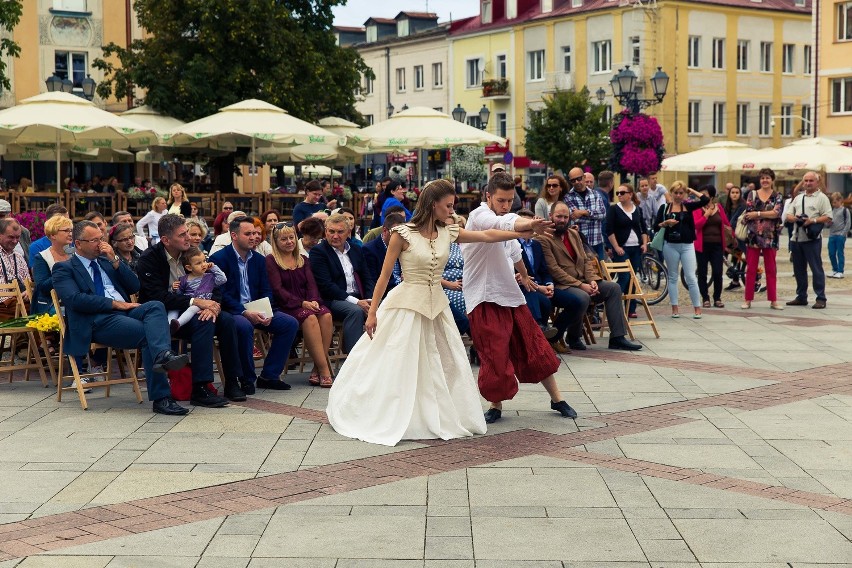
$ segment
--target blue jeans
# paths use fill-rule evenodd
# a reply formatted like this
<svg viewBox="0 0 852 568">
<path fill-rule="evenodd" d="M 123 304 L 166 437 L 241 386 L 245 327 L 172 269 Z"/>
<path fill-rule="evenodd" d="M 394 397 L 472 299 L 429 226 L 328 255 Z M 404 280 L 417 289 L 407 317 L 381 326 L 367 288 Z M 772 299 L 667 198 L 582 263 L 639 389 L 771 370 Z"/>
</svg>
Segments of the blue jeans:
<svg viewBox="0 0 852 568">
<path fill-rule="evenodd" d="M 605 254 L 604 248 L 604 243 L 602 242 L 595 245 L 588 245 L 593 249 L 597 255 L 598 259 L 602 261 L 606 259 Z"/>
<path fill-rule="evenodd" d="M 236 330 L 240 361 L 242 365 L 242 375 L 244 380 L 253 383 L 256 379 L 255 365 L 253 355 L 255 328 L 269 332 L 271 336 L 271 343 L 260 377 L 269 380 L 278 380 L 283 371 L 299 325 L 296 319 L 279 311 L 274 311 L 272 320 L 269 325 L 253 325 L 242 315 L 233 315 Z"/>
<path fill-rule="evenodd" d="M 639 272 L 642 254 L 640 246 L 624 246 L 625 255 L 620 255 L 614 254 L 613 261 L 618 262 L 629 261 L 635 273 Z M 618 284 L 620 285 L 623 295 L 627 293 L 630 281 L 630 275 L 626 273 L 622 273 L 618 275 Z M 637 302 L 632 299 L 629 304 L 628 313 L 635 313 Z"/>
<path fill-rule="evenodd" d="M 833 272 L 838 273 L 843 273 L 845 265 L 845 245 L 847 237 L 843 235 L 830 235 L 828 239 L 828 253 Z"/>
<path fill-rule="evenodd" d="M 693 243 L 672 243 L 666 242 L 663 249 L 663 254 L 666 264 L 668 281 L 667 285 L 672 306 L 678 306 L 679 280 L 679 273 L 680 265 L 683 264 L 683 270 L 688 287 L 689 294 L 693 307 L 697 308 L 701 307 L 701 298 L 696 275 L 697 263 Z"/>
<path fill-rule="evenodd" d="M 546 325 L 551 312 L 551 302 L 549 298 L 542 293 L 537 291 L 528 291 L 522 288 L 522 292 L 526 300 L 528 307 L 536 322 L 542 325 Z"/>
</svg>

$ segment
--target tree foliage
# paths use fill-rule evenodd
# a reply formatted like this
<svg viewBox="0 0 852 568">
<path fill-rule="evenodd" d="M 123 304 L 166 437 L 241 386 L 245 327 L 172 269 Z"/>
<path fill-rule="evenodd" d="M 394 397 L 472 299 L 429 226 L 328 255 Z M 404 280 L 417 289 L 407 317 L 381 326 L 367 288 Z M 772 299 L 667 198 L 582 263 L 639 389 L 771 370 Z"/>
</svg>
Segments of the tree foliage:
<svg viewBox="0 0 852 568">
<path fill-rule="evenodd" d="M 530 124 L 526 129 L 526 152 L 529 157 L 544 162 L 553 168 L 567 170 L 575 166 L 587 166 L 596 171 L 602 169 L 608 161 L 613 148 L 609 139 L 610 124 L 605 120 L 605 109 L 603 105 L 592 104 L 588 89 L 584 87 L 579 91 L 558 91 L 551 96 L 544 98 L 545 109 L 531 113 Z"/>
<path fill-rule="evenodd" d="M 455 147 L 451 149 L 451 163 L 453 176 L 460 181 L 477 184 L 484 183 L 488 177 L 484 163 L 485 152 L 483 147 L 479 146 L 466 145 Z"/>
<path fill-rule="evenodd" d="M 19 22 L 22 15 L 22 0 L 5 0 L 0 2 L 0 31 L 4 32 L 0 38 L 0 87 L 5 90 L 10 91 L 12 88 L 7 72 L 7 65 L 5 61 L 5 56 L 18 57 L 21 50 L 19 45 L 11 39 L 11 33 L 14 28 Z"/>
<path fill-rule="evenodd" d="M 139 23 L 149 36 L 133 42 L 128 49 L 112 43 L 103 48 L 104 57 L 93 60 L 93 66 L 104 72 L 105 80 L 98 85 L 97 94 L 104 99 L 114 94 L 120 100 L 132 94 L 135 86 L 145 90 L 144 103 L 163 113 L 188 121 L 215 113 L 222 107 L 250 98 L 260 99 L 283 108 L 296 117 L 313 122 L 325 116 L 338 116 L 361 122 L 362 116 L 353 108 L 362 73 L 373 76 L 358 53 L 352 49 L 337 47 L 332 30 L 332 7 L 346 0 L 136 0 L 135 7 Z"/>
</svg>

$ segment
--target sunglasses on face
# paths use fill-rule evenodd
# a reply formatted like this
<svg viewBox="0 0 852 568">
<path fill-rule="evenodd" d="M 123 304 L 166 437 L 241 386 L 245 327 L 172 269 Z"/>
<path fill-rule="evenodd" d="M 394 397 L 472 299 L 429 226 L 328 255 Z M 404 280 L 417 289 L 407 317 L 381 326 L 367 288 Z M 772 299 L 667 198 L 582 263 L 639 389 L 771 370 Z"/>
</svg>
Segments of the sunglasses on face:
<svg viewBox="0 0 852 568">
<path fill-rule="evenodd" d="M 615 194 L 616 196 L 620 196 L 629 194 L 631 192 L 625 191 L 616 191 Z"/>
<path fill-rule="evenodd" d="M 549 183 L 545 185 L 547 186 L 545 187 L 552 188 L 559 188 L 561 187 L 559 183 Z"/>
<path fill-rule="evenodd" d="M 577 183 L 578 182 L 583 181 L 584 177 L 582 176 L 577 176 L 579 177 L 571 178 L 570 177 L 569 182 L 573 183 Z"/>
</svg>

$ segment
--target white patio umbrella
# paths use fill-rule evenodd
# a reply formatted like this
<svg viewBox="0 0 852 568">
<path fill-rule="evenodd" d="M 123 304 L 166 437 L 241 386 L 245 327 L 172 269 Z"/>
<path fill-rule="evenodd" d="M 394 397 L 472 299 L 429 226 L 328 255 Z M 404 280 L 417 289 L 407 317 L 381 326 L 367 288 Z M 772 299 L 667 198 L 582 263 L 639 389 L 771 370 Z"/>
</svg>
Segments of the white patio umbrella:
<svg viewBox="0 0 852 568">
<path fill-rule="evenodd" d="M 250 99 L 222 108 L 218 113 L 186 124 L 170 131 L 165 137 L 165 141 L 177 146 L 214 144 L 232 146 L 250 146 L 253 157 L 256 147 L 289 146 L 300 144 L 325 144 L 340 145 L 345 143 L 345 138 L 290 115 L 285 110 L 266 102 L 255 99 Z M 252 191 L 254 191 L 255 176 L 252 176 Z"/>
<path fill-rule="evenodd" d="M 720 141 L 703 146 L 697 150 L 663 159 L 661 169 L 665 171 L 690 172 L 718 172 L 739 171 L 743 169 L 753 169 L 743 165 L 755 156 L 755 149 L 745 144 L 731 141 Z"/>
<path fill-rule="evenodd" d="M 103 110 L 86 99 L 68 93 L 50 92 L 25 99 L 15 106 L 0 111 L 0 144 L 14 144 L 23 145 L 43 143 L 54 143 L 56 152 L 57 192 L 61 187 L 60 157 L 62 144 L 98 149 L 102 148 L 123 149 L 133 146 L 146 146 L 156 142 L 156 133 L 130 120 Z"/>
<path fill-rule="evenodd" d="M 360 139 L 359 144 L 366 144 L 371 152 L 386 152 L 403 149 L 434 148 L 445 148 L 463 145 L 476 145 L 481 146 L 493 143 L 506 144 L 505 139 L 455 120 L 450 115 L 436 111 L 427 107 L 415 107 L 396 113 L 386 120 L 362 129 L 354 135 Z"/>
<path fill-rule="evenodd" d="M 63 161 L 98 162 L 125 163 L 131 163 L 135 161 L 136 157 L 134 153 L 129 151 L 111 148 L 91 148 L 76 145 L 72 146 L 61 146 L 58 158 Z M 31 146 L 7 145 L 3 151 L 3 159 L 10 161 L 56 161 L 57 155 L 55 146 L 47 144 L 40 144 Z"/>
<path fill-rule="evenodd" d="M 797 141 L 783 147 L 759 153 L 756 159 L 760 167 L 767 167 L 778 171 L 793 170 L 804 171 L 808 170 L 821 171 L 832 173 L 848 173 L 852 164 L 852 148 L 844 146 L 841 142 L 825 138 L 810 138 Z"/>
</svg>

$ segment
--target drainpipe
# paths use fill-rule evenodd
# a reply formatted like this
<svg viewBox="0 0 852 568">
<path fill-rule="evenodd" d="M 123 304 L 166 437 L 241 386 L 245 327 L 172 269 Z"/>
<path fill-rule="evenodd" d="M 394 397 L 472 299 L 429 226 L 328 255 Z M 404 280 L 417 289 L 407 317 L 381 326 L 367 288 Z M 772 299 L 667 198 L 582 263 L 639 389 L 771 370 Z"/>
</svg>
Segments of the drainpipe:
<svg viewBox="0 0 852 568">
<path fill-rule="evenodd" d="M 380 109 L 387 115 L 387 109 L 391 103 L 391 86 L 390 75 L 391 71 L 390 54 L 390 48 L 389 46 L 385 48 L 386 66 L 386 80 L 387 102 L 385 109 Z"/>
<path fill-rule="evenodd" d="M 819 98 L 819 83 L 820 79 L 819 75 L 820 35 L 820 24 L 821 4 L 818 0 L 814 2 L 815 14 L 815 23 L 814 51 L 812 64 L 812 72 L 814 76 L 814 98 L 812 108 L 812 136 L 815 138 L 819 136 L 818 132 L 819 120 L 819 108 L 818 104 Z"/>
<path fill-rule="evenodd" d="M 131 0 L 125 0 L 126 40 L 126 47 L 130 49 L 132 38 L 132 24 L 131 17 L 132 11 Z M 127 98 L 127 106 L 128 110 L 132 109 L 134 105 L 133 102 L 133 86 L 131 83 L 129 86 Z"/>
</svg>

